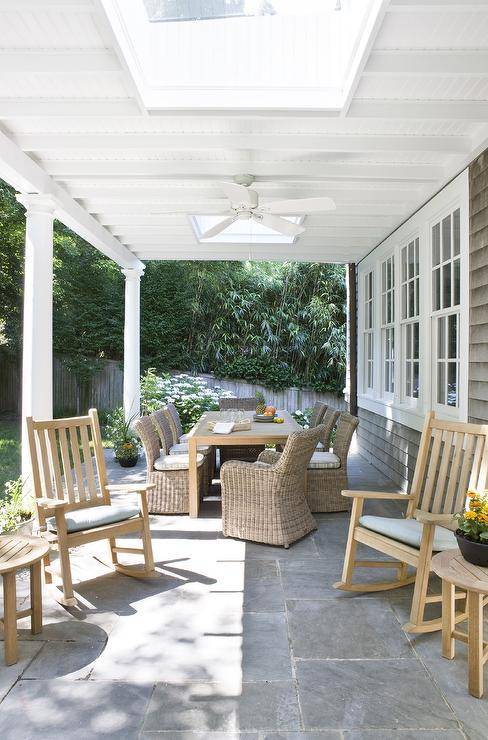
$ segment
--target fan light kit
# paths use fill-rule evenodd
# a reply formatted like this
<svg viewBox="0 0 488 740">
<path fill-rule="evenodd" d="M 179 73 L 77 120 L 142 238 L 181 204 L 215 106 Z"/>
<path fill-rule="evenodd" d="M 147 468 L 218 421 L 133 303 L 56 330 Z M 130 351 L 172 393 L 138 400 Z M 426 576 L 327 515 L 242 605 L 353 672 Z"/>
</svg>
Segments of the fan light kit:
<svg viewBox="0 0 488 740">
<path fill-rule="evenodd" d="M 293 237 L 297 236 L 305 231 L 305 227 L 292 222 L 280 216 L 292 214 L 310 214 L 335 210 L 335 203 L 330 197 L 317 197 L 276 201 L 259 205 L 259 194 L 249 187 L 253 181 L 253 176 L 246 174 L 234 176 L 234 182 L 221 182 L 220 186 L 230 202 L 230 209 L 220 215 L 228 216 L 201 235 L 201 239 L 208 239 L 218 235 L 238 220 L 252 220 L 278 233 Z"/>
</svg>

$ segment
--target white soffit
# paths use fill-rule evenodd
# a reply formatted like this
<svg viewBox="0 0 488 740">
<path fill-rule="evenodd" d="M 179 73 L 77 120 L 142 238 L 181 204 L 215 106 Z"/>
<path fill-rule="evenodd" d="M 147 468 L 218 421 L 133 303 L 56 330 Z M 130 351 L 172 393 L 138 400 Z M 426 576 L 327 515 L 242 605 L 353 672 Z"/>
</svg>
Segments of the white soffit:
<svg viewBox="0 0 488 740">
<path fill-rule="evenodd" d="M 230 36 L 222 33 L 217 45 L 187 48 L 188 67 L 178 67 L 179 49 L 161 80 L 169 97 L 155 108 L 144 104 L 136 73 L 130 69 L 102 0 L 0 0 L 0 175 L 17 188 L 29 191 L 48 189 L 62 200 L 61 217 L 99 248 L 124 265 L 144 259 L 292 259 L 347 262 L 359 260 L 467 164 L 488 143 L 488 0 L 378 0 L 372 3 L 345 77 L 330 65 L 325 79 L 320 47 L 329 45 L 329 31 L 316 19 L 312 30 L 309 17 L 236 18 L 233 24 L 277 21 L 269 46 L 259 45 L 259 34 L 245 37 L 248 54 L 238 54 Z M 193 214 L 216 215 L 229 208 L 218 183 L 243 173 L 252 173 L 261 203 L 290 198 L 331 196 L 338 206 L 334 212 L 310 215 L 305 219 L 306 231 L 292 244 L 199 243 L 188 218 Z M 231 71 L 244 94 L 225 97 L 224 107 L 211 105 L 229 83 Z M 266 102 L 250 106 L 260 69 L 270 89 L 261 90 Z M 305 53 L 292 43 L 293 25 L 308 34 Z M 187 102 L 198 89 L 193 82 L 211 84 L 205 101 Z M 336 108 L 327 97 L 340 77 L 342 81 Z M 355 5 L 342 0 L 343 12 Z M 187 104 L 173 107 L 177 97 Z M 200 81 L 194 78 L 201 62 Z"/>
</svg>

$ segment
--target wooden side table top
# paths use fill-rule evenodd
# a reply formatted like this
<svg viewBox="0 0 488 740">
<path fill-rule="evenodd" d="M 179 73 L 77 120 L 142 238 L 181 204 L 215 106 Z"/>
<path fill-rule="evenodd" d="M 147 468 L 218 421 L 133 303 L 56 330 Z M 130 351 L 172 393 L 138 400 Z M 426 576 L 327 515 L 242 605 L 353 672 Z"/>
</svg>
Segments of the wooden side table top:
<svg viewBox="0 0 488 740">
<path fill-rule="evenodd" d="M 17 569 L 31 565 L 46 555 L 49 549 L 49 543 L 40 537 L 32 537 L 12 535 L 2 535 L 0 538 L 0 574 L 7 573 Z"/>
<path fill-rule="evenodd" d="M 458 549 L 453 549 L 438 553 L 433 558 L 431 562 L 431 569 L 441 578 L 461 588 L 483 594 L 488 594 L 488 568 L 486 568 L 474 565 L 465 560 Z"/>
</svg>

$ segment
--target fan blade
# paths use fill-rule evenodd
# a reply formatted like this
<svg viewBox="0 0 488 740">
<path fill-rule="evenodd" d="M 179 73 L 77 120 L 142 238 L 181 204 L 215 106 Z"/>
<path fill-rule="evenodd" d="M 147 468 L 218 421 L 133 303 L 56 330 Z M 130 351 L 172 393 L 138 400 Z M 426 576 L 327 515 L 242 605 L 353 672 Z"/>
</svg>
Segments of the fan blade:
<svg viewBox="0 0 488 740">
<path fill-rule="evenodd" d="M 277 201 L 262 205 L 257 209 L 261 212 L 268 213 L 289 215 L 300 214 L 308 214 L 318 212 L 323 212 L 335 210 L 335 203 L 330 197 L 314 197 L 312 198 L 294 199 Z"/>
<path fill-rule="evenodd" d="M 220 184 L 223 191 L 232 204 L 250 206 L 254 207 L 257 206 L 258 198 L 256 191 L 251 190 L 245 186 L 229 182 L 221 182 Z"/>
<path fill-rule="evenodd" d="M 305 231 L 305 227 L 298 225 L 280 217 L 269 214 L 264 214 L 253 212 L 252 217 L 253 219 L 267 227 L 282 234 L 293 236 L 297 236 Z"/>
<path fill-rule="evenodd" d="M 205 239 L 210 238 L 217 235 L 223 231 L 227 228 L 233 223 L 234 223 L 236 219 L 235 215 L 231 217 L 227 218 L 217 224 L 205 232 L 200 238 Z"/>
</svg>

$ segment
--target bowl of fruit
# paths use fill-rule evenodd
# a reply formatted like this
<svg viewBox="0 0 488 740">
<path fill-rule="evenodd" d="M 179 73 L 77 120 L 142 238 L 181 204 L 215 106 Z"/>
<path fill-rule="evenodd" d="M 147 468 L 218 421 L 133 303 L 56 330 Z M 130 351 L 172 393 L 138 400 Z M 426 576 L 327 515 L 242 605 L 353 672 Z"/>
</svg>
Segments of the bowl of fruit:
<svg viewBox="0 0 488 740">
<path fill-rule="evenodd" d="M 267 405 L 263 394 L 259 392 L 256 395 L 257 403 L 254 416 L 254 420 L 258 422 L 274 422 L 276 414 L 276 408 L 271 405 Z"/>
</svg>

